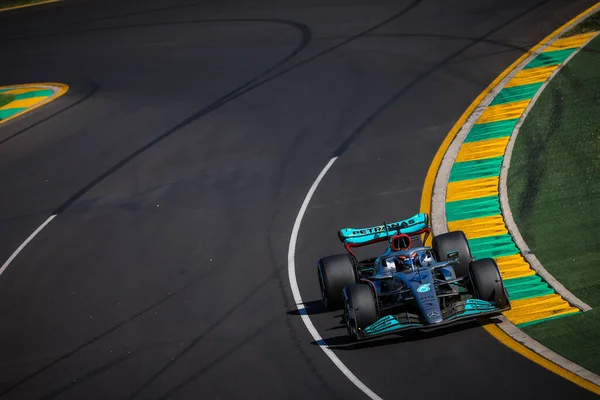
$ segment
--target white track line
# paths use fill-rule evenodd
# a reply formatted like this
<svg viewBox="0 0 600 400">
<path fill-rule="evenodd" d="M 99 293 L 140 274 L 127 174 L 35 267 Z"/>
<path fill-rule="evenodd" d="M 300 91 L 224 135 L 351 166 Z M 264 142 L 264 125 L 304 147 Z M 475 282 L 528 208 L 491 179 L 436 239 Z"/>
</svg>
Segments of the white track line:
<svg viewBox="0 0 600 400">
<path fill-rule="evenodd" d="M 373 400 L 383 400 L 354 375 L 327 345 L 325 341 L 320 335 L 307 314 L 300 292 L 296 277 L 295 268 L 295 250 L 299 231 L 302 220 L 310 201 L 322 179 L 337 159 L 336 157 L 330 159 L 326 165 L 315 180 L 306 196 L 296 218 L 293 228 L 290 240 L 288 254 L 288 271 L 291 288 L 296 306 L 303 322 L 315 341 L 334 364 L 355 386 Z M 20 245 L 0 268 L 0 275 L 7 269 L 10 264 L 36 235 L 44 229 L 57 215 L 53 214 L 43 223 Z"/>
<path fill-rule="evenodd" d="M 2 266 L 0 269 L 0 276 L 7 269 L 10 264 L 27 245 L 31 241 L 32 241 L 37 234 L 57 216 L 56 214 L 52 215 L 43 223 L 23 242 L 12 254 Z"/>
<path fill-rule="evenodd" d="M 305 198 L 299 211 L 294 224 L 290 240 L 288 254 L 288 271 L 291 288 L 296 306 L 303 322 L 315 341 L 319 346 L 335 365 L 353 384 L 370 398 L 374 400 L 383 400 L 378 395 L 371 390 L 350 371 L 328 346 L 324 339 L 320 335 L 307 313 L 300 292 L 296 277 L 295 268 L 295 250 L 299 231 L 302 220 L 310 201 L 322 179 L 337 159 L 337 157 L 332 157 L 320 173 L 312 185 Z"/>
</svg>

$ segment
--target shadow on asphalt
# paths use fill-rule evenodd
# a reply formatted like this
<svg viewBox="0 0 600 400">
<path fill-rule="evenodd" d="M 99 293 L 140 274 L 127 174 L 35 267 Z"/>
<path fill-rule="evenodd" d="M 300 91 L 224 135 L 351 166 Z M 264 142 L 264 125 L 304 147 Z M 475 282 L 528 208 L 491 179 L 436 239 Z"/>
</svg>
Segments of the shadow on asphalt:
<svg viewBox="0 0 600 400">
<path fill-rule="evenodd" d="M 284 58 L 260 74 L 224 95 L 208 106 L 196 112 L 173 127 L 127 156 L 84 186 L 54 212 L 61 213 L 91 189 L 138 156 L 189 124 L 248 92 L 269 82 L 349 43 L 400 17 L 421 1 L 415 1 L 411 5 L 378 24 L 308 58 L 278 72 L 274 72 L 297 55 L 307 46 L 311 39 L 310 29 L 299 22 L 289 21 L 261 19 L 246 20 L 254 22 L 260 21 L 286 24 L 302 32 L 302 37 L 296 48 Z M 474 39 L 469 43 L 421 74 L 407 85 L 401 88 L 378 108 L 346 138 L 334 152 L 333 156 L 341 156 L 363 131 L 398 99 L 407 93 L 411 88 L 478 43 L 485 41 L 487 37 L 549 1 L 545 0 L 517 15 L 495 28 Z M 479 322 L 471 321 L 429 332 L 419 332 L 407 333 L 355 343 L 351 342 L 346 334 L 327 339 L 327 345 L 334 349 L 345 350 L 354 350 L 428 339 L 447 334 L 480 327 Z M 61 362 L 165 302 L 176 293 L 172 293 L 134 314 L 96 336 L 66 352 L 40 368 L 26 376 L 3 391 L 0 396 L 8 393 L 39 375 L 44 371 Z M 206 331 L 201 333 L 187 346 L 162 368 L 142 384 L 131 396 L 134 397 L 145 389 L 198 343 L 202 340 L 205 335 L 224 320 L 248 298 L 245 298 L 226 313 L 212 326 Z M 179 390 L 206 371 L 200 370 L 190 376 L 166 394 Z M 310 302 L 306 310 L 307 315 L 327 312 L 315 302 Z M 250 295 L 259 291 L 268 281 L 268 279 L 258 285 Z M 333 325 L 329 330 L 337 330 L 343 328 L 343 324 Z M 69 390 L 73 386 L 66 386 L 53 394 Z M 191 288 L 196 281 L 191 281 L 186 288 Z M 242 22 L 242 20 L 228 20 L 228 22 Z M 118 359 L 111 366 L 116 365 L 122 361 Z M 225 19 L 212 22 L 225 22 Z M 236 351 L 237 346 L 229 351 Z M 311 343 L 315 345 L 321 345 L 316 342 Z M 301 314 L 296 310 L 296 315 Z"/>
<path fill-rule="evenodd" d="M 344 328 L 344 333 L 341 335 L 325 339 L 328 347 L 334 350 L 357 350 L 398 344 L 412 342 L 427 340 L 446 335 L 472 329 L 481 328 L 482 326 L 495 323 L 495 319 L 483 319 L 479 321 L 473 320 L 461 322 L 454 325 L 446 326 L 432 330 L 424 331 L 416 330 L 382 336 L 375 338 L 358 341 L 353 341 L 347 334 L 342 320 L 339 326 L 330 328 L 325 330 L 335 330 Z M 321 346 L 322 344 L 312 340 L 311 345 Z"/>
<path fill-rule="evenodd" d="M 303 303 L 304 307 L 303 311 L 295 309 L 286 313 L 291 316 L 314 315 L 332 313 L 332 326 L 321 330 L 324 331 L 342 331 L 340 335 L 324 339 L 327 347 L 337 350 L 356 350 L 416 341 L 426 340 L 467 330 L 478 328 L 499 322 L 496 318 L 484 318 L 462 321 L 452 325 L 447 325 L 437 328 L 431 328 L 427 330 L 419 330 L 405 331 L 401 333 L 391 334 L 363 340 L 357 342 L 352 340 L 347 333 L 342 311 L 332 311 L 328 310 L 320 299 Z M 323 342 L 312 341 L 311 345 L 322 346 Z M 334 321 L 338 320 L 337 325 Z"/>
<path fill-rule="evenodd" d="M 323 314 L 331 312 L 331 311 L 327 309 L 321 300 L 316 300 L 303 303 L 305 312 L 302 312 L 297 309 L 287 312 L 288 315 L 297 316 L 302 314 L 313 315 Z"/>
</svg>

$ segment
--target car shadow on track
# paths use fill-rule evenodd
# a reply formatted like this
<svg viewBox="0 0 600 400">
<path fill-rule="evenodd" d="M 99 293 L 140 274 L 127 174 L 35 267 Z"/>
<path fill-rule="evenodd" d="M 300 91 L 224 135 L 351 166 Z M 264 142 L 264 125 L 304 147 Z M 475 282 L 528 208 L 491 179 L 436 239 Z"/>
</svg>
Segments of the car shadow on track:
<svg viewBox="0 0 600 400">
<path fill-rule="evenodd" d="M 327 329 L 330 330 L 344 329 L 344 334 L 337 336 L 326 338 L 326 346 L 334 350 L 357 350 L 371 348 L 424 340 L 429 340 L 438 337 L 471 329 L 481 328 L 482 326 L 498 322 L 495 318 L 489 319 L 469 320 L 452 325 L 425 331 L 414 330 L 358 341 L 353 341 L 347 334 L 342 320 L 338 326 Z M 313 340 L 310 344 L 319 346 L 323 344 Z"/>
<path fill-rule="evenodd" d="M 304 307 L 304 309 L 295 309 L 286 313 L 289 315 L 293 315 L 298 316 L 303 314 L 312 315 L 323 314 L 333 312 L 328 310 L 325 306 L 321 300 L 313 300 L 315 301 L 303 302 L 302 304 Z M 336 315 L 336 317 L 341 317 L 342 315 L 340 312 L 340 316 Z"/>
</svg>

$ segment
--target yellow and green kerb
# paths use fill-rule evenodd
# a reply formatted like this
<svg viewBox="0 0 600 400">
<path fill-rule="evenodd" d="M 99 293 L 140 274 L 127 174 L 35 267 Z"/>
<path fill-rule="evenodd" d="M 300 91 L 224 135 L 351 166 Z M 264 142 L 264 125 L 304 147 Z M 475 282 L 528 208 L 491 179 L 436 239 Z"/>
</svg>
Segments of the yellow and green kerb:
<svg viewBox="0 0 600 400">
<path fill-rule="evenodd" d="M 521 255 L 506 227 L 501 212 L 499 196 L 499 178 L 504 156 L 510 137 L 528 105 L 548 78 L 578 49 L 590 40 L 596 32 L 559 39 L 532 60 L 508 82 L 484 111 L 468 133 L 458 153 L 450 174 L 446 195 L 446 216 L 449 230 L 463 230 L 469 241 L 473 257 L 477 259 L 491 257 L 497 261 L 513 308 L 504 314 L 511 322 L 520 327 L 581 312 L 578 308 L 572 306 L 559 295 L 535 272 Z"/>
<path fill-rule="evenodd" d="M 41 106 L 59 97 L 68 90 L 68 86 L 61 84 L 54 83 L 50 84 L 35 84 L 19 85 L 0 87 L 0 94 L 10 96 L 12 101 L 0 107 L 0 123 L 5 122 L 18 116 Z"/>
</svg>

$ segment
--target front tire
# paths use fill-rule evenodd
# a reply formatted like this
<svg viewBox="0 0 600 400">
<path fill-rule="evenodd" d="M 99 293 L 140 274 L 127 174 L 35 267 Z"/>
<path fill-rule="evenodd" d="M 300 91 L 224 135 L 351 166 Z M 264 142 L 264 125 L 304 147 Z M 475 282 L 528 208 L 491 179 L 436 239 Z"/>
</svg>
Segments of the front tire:
<svg viewBox="0 0 600 400">
<path fill-rule="evenodd" d="M 344 317 L 348 333 L 353 340 L 357 340 L 359 335 L 358 332 L 363 329 L 374 323 L 378 320 L 378 315 L 377 308 L 373 291 L 368 284 L 353 284 L 346 287 L 344 291 L 345 306 L 344 309 Z"/>
<path fill-rule="evenodd" d="M 495 302 L 498 308 L 504 308 L 510 305 L 506 290 L 503 283 L 499 269 L 495 261 L 491 258 L 487 258 L 471 262 L 469 266 L 469 271 L 473 285 L 474 297 L 481 300 Z"/>
<path fill-rule="evenodd" d="M 317 266 L 318 277 L 323 301 L 329 310 L 337 310 L 342 308 L 343 304 L 343 291 L 345 287 L 358 281 L 356 269 L 352 258 L 347 254 L 339 254 L 322 258 L 318 261 Z"/>
<path fill-rule="evenodd" d="M 472 258 L 469 245 L 465 234 L 461 231 L 452 231 L 434 237 L 432 241 L 432 247 L 437 261 L 447 261 L 448 257 L 447 253 L 454 251 L 458 251 L 458 265 L 453 266 L 454 271 L 457 278 L 468 275 L 469 271 L 468 268 Z"/>
</svg>

